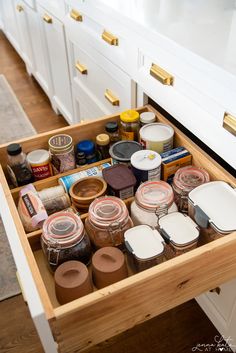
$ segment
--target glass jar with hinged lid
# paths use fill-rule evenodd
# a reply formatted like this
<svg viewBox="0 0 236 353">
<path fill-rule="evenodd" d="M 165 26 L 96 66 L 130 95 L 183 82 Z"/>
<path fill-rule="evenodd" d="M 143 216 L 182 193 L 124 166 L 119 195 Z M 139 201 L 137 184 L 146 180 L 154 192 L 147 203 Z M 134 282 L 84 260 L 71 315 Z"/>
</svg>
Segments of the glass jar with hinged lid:
<svg viewBox="0 0 236 353">
<path fill-rule="evenodd" d="M 157 227 L 159 223 L 159 218 L 169 213 L 177 211 L 177 207 L 174 201 L 174 196 L 173 191 L 170 185 L 163 181 L 147 181 L 140 185 L 136 192 L 135 196 L 135 200 L 131 203 L 131 218 L 133 221 L 134 225 L 139 225 L 144 224 L 148 225 L 152 227 Z"/>
</svg>

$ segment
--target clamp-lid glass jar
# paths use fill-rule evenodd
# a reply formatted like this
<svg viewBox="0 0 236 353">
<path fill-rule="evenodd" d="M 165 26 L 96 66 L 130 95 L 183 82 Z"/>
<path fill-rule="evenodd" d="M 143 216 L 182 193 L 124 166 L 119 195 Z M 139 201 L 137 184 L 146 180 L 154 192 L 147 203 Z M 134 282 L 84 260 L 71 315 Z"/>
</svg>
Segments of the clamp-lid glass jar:
<svg viewBox="0 0 236 353">
<path fill-rule="evenodd" d="M 159 223 L 159 218 L 168 213 L 177 211 L 177 207 L 174 201 L 174 196 L 173 191 L 170 185 L 163 181 L 147 181 L 140 185 L 135 195 L 135 199 L 131 205 L 131 217 L 134 225 L 139 225 L 144 224 L 148 225 L 152 227 L 156 227 Z"/>
<path fill-rule="evenodd" d="M 138 141 L 140 125 L 140 117 L 138 112 L 134 110 L 129 110 L 122 112 L 120 115 L 120 127 L 121 139 L 124 140 L 129 140 Z"/>
<path fill-rule="evenodd" d="M 95 199 L 91 204 L 89 208 L 88 217 L 86 218 L 85 225 L 86 230 L 90 237 L 90 239 L 96 248 L 99 248 L 109 246 L 115 246 L 123 248 L 124 240 L 124 232 L 133 226 L 133 222 L 129 216 L 128 210 L 124 202 L 120 199 L 116 197 L 112 196 L 106 196 Z"/>
<path fill-rule="evenodd" d="M 61 211 L 49 216 L 43 225 L 43 230 L 41 238 L 41 246 L 51 269 L 55 271 L 60 264 L 70 260 L 77 260 L 87 264 L 89 263 L 91 256 L 91 247 L 89 238 L 85 232 L 83 224 L 80 218 L 75 214 Z"/>
<path fill-rule="evenodd" d="M 210 178 L 208 173 L 205 169 L 196 167 L 191 165 L 178 169 L 174 176 L 172 185 L 174 192 L 175 197 L 175 201 L 180 211 L 186 213 L 188 212 L 188 196 L 189 192 L 196 188 L 197 186 L 201 185 L 210 181 Z"/>
</svg>

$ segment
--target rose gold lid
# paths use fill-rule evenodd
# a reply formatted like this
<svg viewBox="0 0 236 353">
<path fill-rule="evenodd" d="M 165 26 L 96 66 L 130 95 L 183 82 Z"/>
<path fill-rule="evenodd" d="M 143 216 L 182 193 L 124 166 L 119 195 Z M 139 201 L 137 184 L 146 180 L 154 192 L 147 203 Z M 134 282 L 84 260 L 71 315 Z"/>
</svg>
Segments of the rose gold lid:
<svg viewBox="0 0 236 353">
<path fill-rule="evenodd" d="M 210 179 L 209 175 L 207 171 L 201 168 L 196 167 L 191 165 L 180 168 L 176 171 L 173 181 L 173 185 L 182 191 L 188 192 L 192 190 L 196 187 L 200 185 L 210 181 Z"/>
<path fill-rule="evenodd" d="M 174 198 L 173 190 L 172 189 L 170 185 L 164 181 L 149 181 L 142 183 L 139 187 L 135 195 L 135 199 L 137 204 L 141 207 L 147 209 L 151 211 L 155 211 L 158 207 L 170 207 L 173 202 Z"/>
</svg>

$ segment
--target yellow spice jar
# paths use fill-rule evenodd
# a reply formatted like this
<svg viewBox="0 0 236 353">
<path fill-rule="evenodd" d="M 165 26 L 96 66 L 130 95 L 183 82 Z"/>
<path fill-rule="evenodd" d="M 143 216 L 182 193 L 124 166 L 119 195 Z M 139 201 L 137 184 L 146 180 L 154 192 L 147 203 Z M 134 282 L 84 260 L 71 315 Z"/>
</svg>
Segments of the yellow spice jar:
<svg viewBox="0 0 236 353">
<path fill-rule="evenodd" d="M 120 114 L 120 129 L 121 139 L 124 140 L 129 140 L 138 141 L 139 132 L 140 126 L 140 117 L 138 112 L 134 110 L 126 110 Z"/>
</svg>

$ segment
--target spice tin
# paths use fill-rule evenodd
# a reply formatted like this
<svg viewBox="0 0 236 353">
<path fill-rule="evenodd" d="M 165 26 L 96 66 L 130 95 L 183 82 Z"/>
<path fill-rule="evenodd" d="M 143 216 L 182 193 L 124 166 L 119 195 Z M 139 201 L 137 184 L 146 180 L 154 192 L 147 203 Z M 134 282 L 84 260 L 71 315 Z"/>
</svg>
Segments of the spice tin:
<svg viewBox="0 0 236 353">
<path fill-rule="evenodd" d="M 130 197 L 134 196 L 134 188 L 136 184 L 136 179 L 131 171 L 126 165 L 118 164 L 103 170 L 103 177 L 108 185 L 108 193 L 111 195 L 116 196 L 122 199 L 126 199 Z"/>
<path fill-rule="evenodd" d="M 142 145 L 137 142 L 133 141 L 119 141 L 111 146 L 109 152 L 110 155 L 112 159 L 112 164 L 123 164 L 130 165 L 130 160 L 132 155 L 136 152 L 142 150 Z"/>
<path fill-rule="evenodd" d="M 223 181 L 213 181 L 197 187 L 189 193 L 188 197 L 189 205 L 189 214 L 196 222 L 200 226 L 202 234 L 208 237 L 208 235 L 212 241 L 214 239 L 230 233 L 236 230 L 236 219 L 235 215 L 236 207 L 236 192 L 230 185 Z"/>
<path fill-rule="evenodd" d="M 41 238 L 41 243 L 43 251 L 50 267 L 54 271 L 60 264 L 70 260 L 77 260 L 87 264 L 89 263 L 91 255 L 91 248 L 89 238 L 85 232 L 83 224 L 80 218 L 75 214 L 68 212 L 58 212 L 48 217 L 48 218 L 43 225 L 43 232 Z"/>
<path fill-rule="evenodd" d="M 140 141 L 146 150 L 147 149 L 155 151 L 159 153 L 165 152 L 171 150 L 173 147 L 173 142 L 174 130 L 171 126 L 161 123 L 151 123 L 153 124 L 148 124 L 142 127 L 139 132 L 140 136 Z"/>
<path fill-rule="evenodd" d="M 27 154 L 27 160 L 31 167 L 32 172 L 36 181 L 39 180 L 47 178 L 51 176 L 52 176 L 52 170 L 50 162 L 50 155 L 48 151 L 43 149 L 39 149 L 31 152 Z"/>
<path fill-rule="evenodd" d="M 120 115 L 120 129 L 121 139 L 124 140 L 129 140 L 133 141 L 138 140 L 138 134 L 140 126 L 139 114 L 137 111 L 133 110 L 129 110 L 122 112 Z"/>
<path fill-rule="evenodd" d="M 71 136 L 64 134 L 57 134 L 59 135 L 55 135 L 50 138 L 48 143 L 51 156 L 51 161 L 53 169 L 54 174 L 65 172 L 65 171 L 74 169 L 76 165 L 74 150 L 73 141 Z"/>
<path fill-rule="evenodd" d="M 150 180 L 160 180 L 161 168 L 161 158 L 159 154 L 157 152 L 149 150 L 142 150 L 134 153 L 131 157 L 131 167 L 134 174 L 137 180 L 138 185 L 142 182 L 144 182 Z"/>
<path fill-rule="evenodd" d="M 174 201 L 174 196 L 173 191 L 170 185 L 163 181 L 148 181 L 141 184 L 137 190 L 135 195 L 135 199 L 131 205 L 131 217 L 133 221 L 134 225 L 146 224 L 152 227 L 157 227 L 160 217 L 168 213 L 175 212 L 177 211 L 177 207 Z"/>
<path fill-rule="evenodd" d="M 124 202 L 120 199 L 116 197 L 112 196 L 106 196 L 95 199 L 91 204 L 89 208 L 88 215 L 85 222 L 85 226 L 86 230 L 89 235 L 90 239 L 96 248 L 99 248 L 109 246 L 115 246 L 123 248 L 124 238 L 124 232 L 133 226 L 133 222 L 129 216 L 128 210 Z"/>
<path fill-rule="evenodd" d="M 156 122 L 156 116 L 154 112 L 144 112 L 140 114 L 140 125 L 142 126 L 152 123 Z"/>
<path fill-rule="evenodd" d="M 200 185 L 209 182 L 210 178 L 208 173 L 205 169 L 197 167 L 190 165 L 178 169 L 174 176 L 172 186 L 174 191 L 175 197 L 175 201 L 179 209 L 179 211 L 187 213 L 188 211 L 188 195 L 191 190 Z"/>
<path fill-rule="evenodd" d="M 171 258 L 180 255 L 197 247 L 198 240 L 199 236 L 199 228 L 195 222 L 188 216 L 179 212 L 175 212 L 164 216 L 159 220 L 159 226 L 160 226 L 159 230 L 162 237 L 164 238 L 167 245 L 166 246 L 165 254 L 167 258 Z"/>
<path fill-rule="evenodd" d="M 164 258 L 164 241 L 157 230 L 153 229 L 147 225 L 140 225 L 130 229 L 126 231 L 124 236 L 125 242 L 125 246 L 128 254 L 128 258 L 131 265 L 135 271 L 142 271 L 158 264 L 162 262 Z"/>
</svg>

